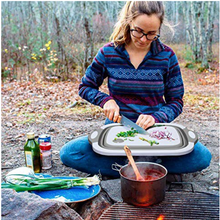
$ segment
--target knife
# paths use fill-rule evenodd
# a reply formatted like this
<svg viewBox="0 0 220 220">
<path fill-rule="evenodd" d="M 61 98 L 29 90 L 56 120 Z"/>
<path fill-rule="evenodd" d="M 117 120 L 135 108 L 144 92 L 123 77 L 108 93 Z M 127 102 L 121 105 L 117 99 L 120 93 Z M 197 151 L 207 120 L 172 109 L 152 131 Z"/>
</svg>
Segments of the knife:
<svg viewBox="0 0 220 220">
<path fill-rule="evenodd" d="M 124 126 L 130 128 L 128 129 L 133 128 L 139 132 L 137 133 L 144 134 L 148 134 L 148 132 L 146 130 L 139 126 L 135 123 L 127 118 L 123 115 L 121 115 L 121 121 L 120 123 Z"/>
</svg>

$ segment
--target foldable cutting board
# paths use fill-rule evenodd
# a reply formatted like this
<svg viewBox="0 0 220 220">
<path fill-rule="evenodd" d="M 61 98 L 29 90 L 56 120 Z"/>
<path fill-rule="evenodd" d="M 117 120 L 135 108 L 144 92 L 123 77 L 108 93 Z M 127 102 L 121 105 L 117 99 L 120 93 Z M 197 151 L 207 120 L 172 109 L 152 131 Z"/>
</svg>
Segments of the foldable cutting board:
<svg viewBox="0 0 220 220">
<path fill-rule="evenodd" d="M 197 135 L 194 131 L 190 130 L 183 126 L 179 124 L 171 123 L 156 123 L 154 127 L 148 129 L 146 134 L 137 134 L 133 137 L 118 137 L 117 134 L 121 132 L 126 132 L 130 129 L 118 123 L 113 124 L 105 125 L 99 129 L 92 132 L 89 136 L 89 141 L 92 145 L 94 151 L 99 154 L 109 156 L 126 156 L 123 148 L 126 144 L 130 149 L 133 156 L 175 156 L 187 154 L 193 150 L 194 146 L 198 139 Z M 170 139 L 166 138 L 160 139 L 151 136 L 154 132 L 166 132 L 166 134 L 169 134 Z"/>
<path fill-rule="evenodd" d="M 120 146 L 128 145 L 130 147 L 138 149 L 144 149 L 155 148 L 156 147 L 161 149 L 166 147 L 167 148 L 174 148 L 179 147 L 180 149 L 183 145 L 183 141 L 184 141 L 180 133 L 176 128 L 169 126 L 170 127 L 165 126 L 161 127 L 155 127 L 148 130 L 149 135 L 140 134 L 136 134 L 135 137 L 127 137 L 125 138 L 121 137 L 117 137 L 118 132 L 126 132 L 129 130 L 127 127 L 121 126 L 115 126 L 113 127 L 108 129 L 103 140 L 103 147 L 106 148 L 112 149 L 116 149 L 120 148 Z M 167 139 L 161 139 L 159 140 L 150 136 L 151 133 L 156 132 L 156 131 L 160 131 L 172 134 L 171 136 L 173 138 L 169 140 Z M 143 138 L 150 141 L 155 141 L 157 144 L 154 143 L 152 146 L 149 142 L 139 139 Z"/>
</svg>

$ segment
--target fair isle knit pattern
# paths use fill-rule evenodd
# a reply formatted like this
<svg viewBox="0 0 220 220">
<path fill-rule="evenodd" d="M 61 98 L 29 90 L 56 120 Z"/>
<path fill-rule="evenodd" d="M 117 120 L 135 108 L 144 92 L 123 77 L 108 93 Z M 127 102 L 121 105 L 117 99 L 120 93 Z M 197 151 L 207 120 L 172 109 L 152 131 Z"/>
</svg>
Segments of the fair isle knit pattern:
<svg viewBox="0 0 220 220">
<path fill-rule="evenodd" d="M 132 64 L 130 61 L 129 55 L 123 46 L 116 47 L 111 43 L 104 45 L 98 52 L 92 63 L 87 69 L 85 74 L 79 87 L 79 95 L 84 99 L 95 105 L 102 107 L 109 99 L 114 99 L 120 108 L 120 114 L 124 115 L 135 122 L 140 114 L 148 114 L 153 116 L 156 122 L 171 122 L 182 112 L 183 102 L 182 100 L 184 92 L 183 82 L 177 58 L 171 48 L 161 43 L 159 39 L 151 43 L 151 49 L 137 69 Z M 108 81 L 109 95 L 98 90 L 107 76 Z"/>
</svg>

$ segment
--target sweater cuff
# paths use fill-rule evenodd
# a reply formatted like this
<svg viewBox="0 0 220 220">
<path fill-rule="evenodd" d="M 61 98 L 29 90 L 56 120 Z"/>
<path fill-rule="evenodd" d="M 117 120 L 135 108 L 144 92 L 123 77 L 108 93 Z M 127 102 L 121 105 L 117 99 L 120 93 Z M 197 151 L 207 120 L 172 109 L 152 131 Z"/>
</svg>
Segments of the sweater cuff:
<svg viewBox="0 0 220 220">
<path fill-rule="evenodd" d="M 113 97 L 109 96 L 104 99 L 103 100 L 100 104 L 100 107 L 103 108 L 104 104 L 108 101 L 112 99 L 113 100 L 114 100 Z"/>
<path fill-rule="evenodd" d="M 155 123 L 160 123 L 160 121 L 158 120 L 159 119 L 154 116 L 154 115 L 150 115 L 155 119 Z"/>
</svg>

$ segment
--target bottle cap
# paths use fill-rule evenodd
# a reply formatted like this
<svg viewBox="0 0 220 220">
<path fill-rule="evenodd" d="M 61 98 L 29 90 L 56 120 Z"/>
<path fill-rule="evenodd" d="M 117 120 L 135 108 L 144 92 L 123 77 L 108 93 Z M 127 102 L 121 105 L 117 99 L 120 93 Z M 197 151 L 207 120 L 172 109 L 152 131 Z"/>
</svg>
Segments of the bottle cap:
<svg viewBox="0 0 220 220">
<path fill-rule="evenodd" d="M 44 142 L 40 143 L 40 149 L 43 150 L 50 150 L 51 148 L 51 143 L 49 142 Z"/>
<path fill-rule="evenodd" d="M 35 137 L 35 133 L 33 132 L 28 132 L 26 135 L 28 139 L 34 139 Z"/>
</svg>

